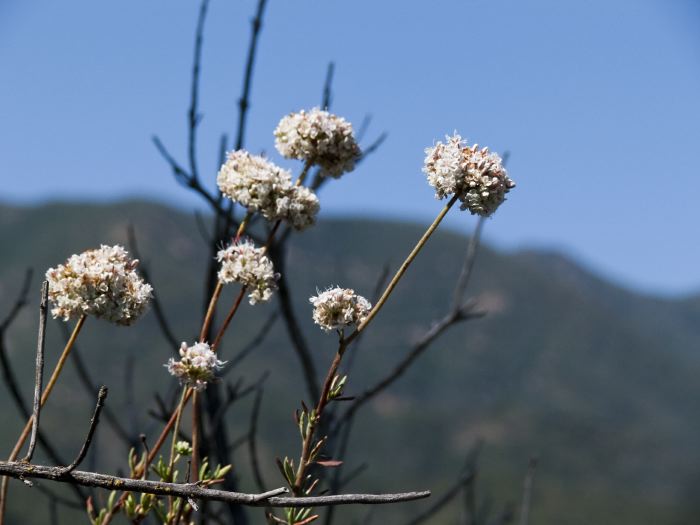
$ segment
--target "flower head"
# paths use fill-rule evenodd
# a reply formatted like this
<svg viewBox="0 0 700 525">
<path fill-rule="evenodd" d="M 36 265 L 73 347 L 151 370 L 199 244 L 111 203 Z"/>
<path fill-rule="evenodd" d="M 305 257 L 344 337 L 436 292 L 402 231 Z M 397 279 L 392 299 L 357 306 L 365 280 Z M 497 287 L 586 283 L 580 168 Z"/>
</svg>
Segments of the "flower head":
<svg viewBox="0 0 700 525">
<path fill-rule="evenodd" d="M 186 441 L 182 440 L 175 443 L 175 451 L 178 455 L 183 456 L 190 456 L 192 453 L 192 446 Z"/>
<path fill-rule="evenodd" d="M 179 379 L 182 384 L 186 384 L 199 391 L 205 389 L 208 383 L 215 379 L 215 372 L 221 368 L 226 363 L 217 359 L 216 355 L 207 343 L 198 342 L 189 347 L 185 341 L 181 345 L 179 352 L 181 359 L 177 360 L 170 358 L 166 366 L 170 374 Z"/>
<path fill-rule="evenodd" d="M 286 194 L 281 198 L 277 200 L 277 213 L 278 217 L 283 218 L 289 222 L 296 230 L 302 230 L 314 224 L 320 207 L 319 201 L 313 191 L 303 186 L 292 186 Z"/>
<path fill-rule="evenodd" d="M 338 178 L 345 172 L 351 171 L 361 154 L 360 149 L 354 137 L 352 125 L 344 119 L 319 108 L 315 108 L 307 112 L 303 110 L 297 113 L 292 113 L 282 118 L 274 132 L 276 138 L 275 145 L 278 151 L 285 157 L 299 159 L 321 167 L 321 175 Z"/>
<path fill-rule="evenodd" d="M 245 207 L 251 212 L 259 212 L 269 220 L 277 220 L 277 200 L 288 193 L 292 185 L 290 172 L 279 167 L 261 156 L 253 155 L 244 150 L 229 152 L 226 162 L 222 166 L 218 174 L 217 183 L 222 194 Z"/>
<path fill-rule="evenodd" d="M 508 176 L 503 164 L 501 157 L 495 153 L 490 153 L 488 148 L 479 149 L 478 145 L 466 146 L 459 135 L 450 136 L 446 137 L 446 143 L 438 142 L 434 147 L 426 149 L 426 156 L 423 171 L 427 174 L 428 182 L 436 190 L 435 197 L 441 199 L 456 193 L 462 202 L 461 209 L 468 209 L 473 214 L 490 217 L 505 199 L 505 195 L 516 185 Z"/>
<path fill-rule="evenodd" d="M 277 288 L 276 281 L 280 275 L 275 273 L 273 264 L 265 254 L 265 250 L 254 246 L 252 242 L 244 240 L 233 244 L 218 252 L 217 259 L 221 264 L 218 274 L 219 280 L 225 284 L 236 282 L 248 287 L 250 291 L 249 302 L 253 305 L 259 302 L 265 302 L 269 300 L 273 292 Z"/>
<path fill-rule="evenodd" d="M 357 326 L 364 321 L 371 309 L 371 304 L 363 297 L 355 293 L 354 290 L 336 287 L 330 288 L 316 296 L 309 298 L 314 307 L 313 319 L 324 331 L 339 330 L 353 324 Z"/>
<path fill-rule="evenodd" d="M 51 312 L 54 318 L 62 318 L 66 321 L 79 317 L 84 314 L 107 320 L 120 325 L 130 325 L 144 312 L 152 295 L 152 287 L 143 281 L 135 270 L 139 261 L 130 259 L 126 250 L 119 245 L 111 246 L 103 245 L 98 249 L 89 250 L 77 255 L 72 255 L 65 263 L 49 269 L 45 274 L 49 284 L 49 298 L 53 305 Z"/>
</svg>

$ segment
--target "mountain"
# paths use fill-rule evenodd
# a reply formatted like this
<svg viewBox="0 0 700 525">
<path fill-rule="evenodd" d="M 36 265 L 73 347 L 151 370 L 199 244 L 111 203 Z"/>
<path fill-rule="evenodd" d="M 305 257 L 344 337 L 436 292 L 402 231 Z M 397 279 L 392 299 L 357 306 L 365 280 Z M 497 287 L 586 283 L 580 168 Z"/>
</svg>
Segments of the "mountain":
<svg viewBox="0 0 700 525">
<path fill-rule="evenodd" d="M 496 509 L 518 500 L 530 456 L 540 458 L 534 482 L 531 524 L 635 523 L 684 524 L 700 522 L 695 486 L 700 477 L 700 297 L 672 300 L 634 293 L 587 271 L 562 254 L 538 251 L 501 252 L 482 245 L 468 293 L 488 315 L 454 327 L 444 334 L 393 387 L 380 396 L 358 417 L 346 463 L 348 470 L 366 461 L 370 467 L 347 488 L 353 491 L 394 491 L 431 487 L 437 496 L 457 479 L 465 456 L 476 441 L 483 438 L 478 491 L 492 500 Z M 41 274 L 73 253 L 104 243 L 125 243 L 127 226 L 134 225 L 142 259 L 179 340 L 193 341 L 202 316 L 202 274 L 210 256 L 193 216 L 152 202 L 131 201 L 99 205 L 56 203 L 32 207 L 0 206 L 0 319 L 9 310 L 28 265 L 35 269 L 30 303 L 8 333 L 8 346 L 26 400 L 31 399 L 37 300 Z M 308 298 L 327 285 L 338 284 L 370 297 L 384 265 L 396 268 L 425 229 L 422 225 L 354 218 L 328 220 L 291 239 L 287 270 L 291 291 L 304 335 L 308 338 L 318 370 L 325 370 L 333 356 L 335 337 L 321 333 L 312 323 Z M 416 260 L 357 349 L 347 393 L 360 392 L 392 369 L 416 338 L 447 311 L 468 239 L 451 231 L 439 230 Z M 133 327 L 124 328 L 89 319 L 79 341 L 79 350 L 95 380 L 111 387 L 108 406 L 123 418 L 124 427 L 153 437 L 159 426 L 147 413 L 155 407 L 153 392 L 167 393 L 174 383 L 161 366 L 172 355 L 151 312 Z M 298 453 L 298 434 L 290 415 L 306 395 L 298 362 L 288 343 L 281 320 L 276 322 L 259 348 L 227 374 L 225 379 L 250 384 L 268 370 L 259 431 L 262 464 L 269 487 L 280 485 L 273 458 Z M 77 381 L 74 368 L 69 368 L 42 417 L 42 425 L 66 457 L 72 457 L 81 442 L 94 401 Z M 221 347 L 226 360 L 252 339 L 278 304 L 275 299 L 269 304 L 241 309 Z M 46 505 L 26 505 L 31 489 L 12 484 L 11 523 L 47 523 Z M 125 465 L 126 453 L 103 422 L 95 451 L 101 469 L 116 471 Z M 6 423 L 0 427 L 0 444 L 9 452 L 22 422 L 4 387 L 0 392 Z M 431 503 L 423 502 L 374 510 L 373 523 L 401 524 Z M 234 439 L 247 428 L 251 401 L 235 406 L 227 425 Z M 55 360 L 63 338 L 60 321 L 49 323 L 48 362 Z M 254 490 L 244 449 L 238 452 L 235 467 L 244 490 Z M 460 508 L 456 502 L 429 523 L 456 523 Z M 351 517 L 366 521 L 364 509 L 342 509 L 338 523 L 351 523 Z M 135 400 L 124 395 L 126 382 L 133 381 Z M 222 302 L 230 305 L 234 293 L 227 289 Z"/>
</svg>

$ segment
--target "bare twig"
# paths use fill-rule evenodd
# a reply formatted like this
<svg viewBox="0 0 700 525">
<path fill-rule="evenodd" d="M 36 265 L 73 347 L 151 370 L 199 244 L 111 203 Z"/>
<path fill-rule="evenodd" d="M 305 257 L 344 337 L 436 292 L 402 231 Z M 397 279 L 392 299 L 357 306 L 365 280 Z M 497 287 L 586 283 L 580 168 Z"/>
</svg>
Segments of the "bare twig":
<svg viewBox="0 0 700 525">
<path fill-rule="evenodd" d="M 528 525 L 531 505 L 533 483 L 538 461 L 536 457 L 532 457 L 529 462 L 527 473 L 523 485 L 523 492 L 520 513 L 519 525 Z"/>
<path fill-rule="evenodd" d="M 176 181 L 183 186 L 192 190 L 203 198 L 217 215 L 225 219 L 229 218 L 230 213 L 222 207 L 218 199 L 211 194 L 207 189 L 202 186 L 198 179 L 196 179 L 184 168 L 178 163 L 163 144 L 159 137 L 153 135 L 152 140 L 156 148 L 163 158 L 170 166 Z"/>
<path fill-rule="evenodd" d="M 513 523 L 515 514 L 514 510 L 512 505 L 506 505 L 505 507 L 496 518 L 489 523 L 489 525 L 507 525 Z"/>
<path fill-rule="evenodd" d="M 356 162 L 356 166 L 363 162 L 365 160 L 379 148 L 388 137 L 388 133 L 383 132 L 377 139 L 366 148 L 363 148 L 361 157 Z M 320 169 L 315 172 L 310 188 L 316 191 L 329 182 L 329 178 L 321 175 L 321 171 Z M 291 233 L 290 228 L 287 228 L 281 237 L 280 242 L 284 241 Z"/>
<path fill-rule="evenodd" d="M 41 397 L 43 382 L 44 358 L 44 354 L 46 330 L 46 324 L 48 309 L 48 281 L 44 281 L 42 285 L 39 312 L 39 322 L 35 370 L 35 383 L 32 422 L 32 427 L 27 454 L 24 458 L 24 462 L 30 462 L 33 456 L 35 448 L 40 419 L 41 401 Z"/>
<path fill-rule="evenodd" d="M 359 144 L 363 139 L 372 121 L 372 114 L 366 114 L 363 118 L 355 134 L 356 139 Z"/>
<path fill-rule="evenodd" d="M 74 461 L 69 465 L 65 467 L 61 471 L 63 475 L 70 473 L 78 467 L 85 457 L 92 441 L 96 428 L 99 422 L 99 417 L 109 390 L 104 385 L 100 387 L 97 397 L 97 400 L 93 415 L 90 421 L 88 432 L 79 452 Z"/>
<path fill-rule="evenodd" d="M 0 324 L 0 335 L 4 335 L 7 330 L 23 307 L 27 304 L 27 300 L 33 274 L 33 268 L 28 268 L 25 272 L 24 279 L 19 293 L 9 312 Z"/>
<path fill-rule="evenodd" d="M 80 347 L 75 343 L 72 352 L 73 356 L 72 360 L 79 379 L 86 392 L 92 397 L 95 391 L 99 390 L 97 384 L 92 381 L 86 365 L 83 359 Z M 105 406 L 103 410 L 103 416 L 114 432 L 128 447 L 136 446 L 137 442 L 134 436 L 131 436 L 122 425 L 119 419 L 116 415 L 109 407 Z M 66 340 L 70 337 L 70 332 L 62 322 L 61 326 Z"/>
<path fill-rule="evenodd" d="M 346 486 L 355 479 L 368 469 L 369 465 L 368 463 L 362 463 L 356 467 L 347 474 L 346 476 L 339 480 L 339 486 L 342 487 Z"/>
<path fill-rule="evenodd" d="M 213 243 L 213 239 L 211 235 L 207 229 L 207 227 L 204 221 L 204 217 L 200 211 L 196 210 L 194 213 L 195 222 L 198 230 L 203 241 L 204 241 L 205 245 L 209 246 Z"/>
<path fill-rule="evenodd" d="M 188 155 L 190 167 L 190 176 L 196 180 L 199 179 L 196 155 L 196 131 L 202 116 L 198 112 L 198 104 L 199 84 L 204 25 L 206 18 L 209 0 L 202 0 L 200 7 L 197 24 L 195 40 L 193 67 L 191 82 L 191 98 L 188 113 Z"/>
<path fill-rule="evenodd" d="M 257 334 L 238 352 L 229 360 L 226 367 L 222 373 L 222 376 L 228 373 L 232 370 L 246 357 L 261 344 L 269 334 L 273 325 L 277 320 L 279 315 L 278 312 L 273 312 L 263 324 Z"/>
<path fill-rule="evenodd" d="M 418 525 L 426 521 L 431 518 L 441 510 L 449 503 L 463 490 L 468 488 L 473 489 L 474 482 L 476 478 L 477 469 L 476 464 L 481 447 L 481 442 L 477 442 L 470 450 L 467 455 L 465 463 L 461 473 L 457 479 L 445 493 L 423 512 L 409 521 L 407 525 Z"/>
<path fill-rule="evenodd" d="M 468 319 L 481 317 L 484 313 L 476 311 L 470 314 L 463 310 L 456 314 L 450 314 L 432 326 L 388 375 L 366 390 L 355 399 L 353 403 L 339 419 L 336 425 L 336 429 L 350 417 L 363 405 L 383 391 L 401 377 L 412 364 L 430 345 L 435 340 L 448 328 L 459 321 L 463 321 Z"/>
<path fill-rule="evenodd" d="M 246 63 L 243 84 L 242 94 L 239 100 L 239 115 L 237 132 L 235 145 L 234 149 L 238 150 L 243 147 L 245 134 L 248 110 L 250 106 L 250 91 L 255 62 L 258 40 L 262 24 L 263 16 L 266 4 L 266 0 L 259 0 L 255 17 L 251 21 L 252 30 Z"/>
<path fill-rule="evenodd" d="M 308 345 L 302 334 L 299 323 L 293 308 L 290 294 L 285 276 L 284 267 L 284 254 L 277 249 L 271 249 L 270 254 L 276 269 L 282 275 L 278 281 L 278 295 L 280 308 L 290 340 L 302 367 L 306 388 L 310 399 L 318 399 L 319 395 L 318 376 L 314 362 Z"/>
<path fill-rule="evenodd" d="M 239 401 L 252 393 L 257 392 L 262 386 L 269 376 L 269 371 L 265 371 L 257 380 L 245 388 L 239 390 L 243 377 L 233 386 L 227 382 L 227 398 L 221 404 L 217 413 L 210 417 L 210 432 L 214 433 L 222 430 L 222 425 L 224 421 L 226 413 L 234 403 Z"/>
<path fill-rule="evenodd" d="M 244 73 L 242 94 L 239 100 L 239 116 L 235 144 L 235 149 L 243 148 L 248 111 L 250 104 L 250 92 L 258 42 L 266 1 L 259 0 L 255 17 L 252 21 L 252 31 Z M 211 246 L 211 260 L 205 280 L 205 298 L 209 296 L 216 286 L 216 265 L 214 259 L 217 248 L 217 244 L 227 237 L 236 223 L 233 217 L 233 201 L 227 201 L 224 214 L 218 214 L 222 200 L 220 192 L 212 205 L 217 212 L 214 222 L 213 239 Z M 214 457 L 223 464 L 227 462 L 230 454 L 225 427 L 219 432 L 209 435 L 206 444 Z M 214 386 L 206 391 L 206 415 L 210 418 L 219 412 L 221 401 L 219 386 Z M 242 525 L 248 522 L 241 509 L 235 505 L 228 505 L 228 509 L 232 522 Z M 224 486 L 230 490 L 236 490 L 235 477 L 229 476 L 225 479 Z M 219 153 L 219 160 L 223 162 L 226 146 L 226 137 L 223 136 Z M 210 338 L 209 329 L 205 337 Z"/>
<path fill-rule="evenodd" d="M 220 138 L 219 146 L 218 159 L 217 165 L 221 166 L 225 162 L 227 149 L 228 145 L 228 135 L 225 133 L 223 133 Z"/>
<path fill-rule="evenodd" d="M 135 366 L 135 356 L 130 351 L 124 360 L 124 402 L 125 414 L 124 418 L 130 426 L 129 434 L 135 436 L 139 436 L 139 413 L 136 407 L 134 382 Z"/>
<path fill-rule="evenodd" d="M 155 293 L 151 301 L 152 308 L 159 326 L 162 335 L 173 352 L 177 353 L 179 346 L 177 338 L 175 337 L 165 314 L 157 293 Z M 134 258 L 140 261 L 139 269 L 144 279 L 148 282 L 153 282 L 148 267 L 144 262 L 139 250 L 134 227 L 131 223 L 127 229 L 127 235 L 129 248 Z"/>
<path fill-rule="evenodd" d="M 31 421 L 29 412 L 20 391 L 17 379 L 8 357 L 5 342 L 5 334 L 21 309 L 26 305 L 33 271 L 29 268 L 25 273 L 25 277 L 19 294 L 9 313 L 0 325 L 0 366 L 2 370 L 4 380 L 16 405 L 21 414 L 23 419 Z M 45 450 L 52 461 L 59 463 L 63 463 L 58 453 L 42 432 L 38 431 L 38 441 Z M 0 524 L 4 521 L 6 501 L 7 479 L 3 477 L 0 482 Z M 78 499 L 83 500 L 85 496 L 84 492 L 80 487 L 72 486 Z M 26 428 L 28 436 L 32 426 Z M 16 459 L 19 451 L 14 455 Z"/>
<path fill-rule="evenodd" d="M 273 489 L 266 492 L 263 492 L 257 495 L 256 498 L 257 501 L 262 501 L 266 499 L 288 493 L 289 489 L 285 487 L 278 487 L 280 488 Z"/>
<path fill-rule="evenodd" d="M 54 467 L 13 462 L 0 461 L 0 475 L 20 479 L 45 479 L 58 482 L 76 484 L 83 486 L 167 496 L 181 497 L 204 500 L 225 502 L 257 507 L 302 507 L 359 504 L 367 505 L 396 503 L 426 498 L 430 496 L 430 491 L 411 492 L 391 494 L 349 494 L 309 497 L 270 497 L 262 500 L 260 494 L 232 492 L 207 488 L 195 483 L 181 484 L 128 478 L 75 470 L 66 474 L 63 467 Z"/>
<path fill-rule="evenodd" d="M 474 232 L 470 238 L 465 259 L 463 265 L 458 281 L 453 294 L 452 311 L 457 312 L 464 301 L 464 295 L 472 274 L 479 245 L 485 219 L 483 216 L 480 216 L 476 226 Z"/>
<path fill-rule="evenodd" d="M 456 484 L 455 484 L 437 500 L 434 503 L 431 507 L 408 522 L 407 525 L 418 525 L 430 519 L 449 503 L 459 494 L 462 489 L 463 485 L 473 478 L 473 474 L 470 474 L 467 479 L 460 478 Z"/>
<path fill-rule="evenodd" d="M 327 111 L 330 107 L 332 102 L 332 85 L 334 73 L 334 62 L 329 62 L 326 73 L 326 76 L 324 84 L 321 108 Z"/>
<path fill-rule="evenodd" d="M 253 476 L 259 491 L 265 491 L 265 483 L 263 479 L 259 463 L 256 439 L 257 439 L 257 429 L 259 416 L 263 393 L 263 388 L 259 386 L 255 399 L 251 413 L 250 426 L 248 436 L 249 454 Z"/>
<path fill-rule="evenodd" d="M 363 149 L 362 156 L 358 161 L 359 162 L 363 161 L 372 154 L 385 142 L 388 137 L 388 132 L 382 132 L 377 139 L 373 142 L 366 148 Z"/>
<path fill-rule="evenodd" d="M 83 499 L 78 499 L 75 501 L 65 498 L 56 494 L 51 490 L 41 484 L 37 484 L 33 487 L 46 496 L 50 500 L 52 500 L 59 504 L 72 509 L 85 510 L 85 503 Z"/>
<path fill-rule="evenodd" d="M 462 270 L 457 281 L 450 311 L 441 319 L 434 323 L 428 331 L 412 345 L 410 350 L 392 371 L 358 396 L 336 423 L 331 435 L 335 435 L 343 424 L 347 423 L 361 406 L 365 404 L 400 378 L 420 355 L 441 335 L 454 324 L 483 316 L 484 312 L 477 310 L 475 304 L 469 301 L 463 302 L 464 295 L 471 276 L 474 263 L 477 253 L 483 222 L 478 221 L 475 232 L 470 239 Z M 354 336 L 360 331 L 356 331 L 353 335 Z"/>
</svg>

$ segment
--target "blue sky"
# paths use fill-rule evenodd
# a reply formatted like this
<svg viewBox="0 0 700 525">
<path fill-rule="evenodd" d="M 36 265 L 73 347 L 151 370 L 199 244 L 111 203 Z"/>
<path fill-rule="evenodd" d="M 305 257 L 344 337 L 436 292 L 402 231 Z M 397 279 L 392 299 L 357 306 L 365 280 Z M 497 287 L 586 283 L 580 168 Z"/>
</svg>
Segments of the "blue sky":
<svg viewBox="0 0 700 525">
<path fill-rule="evenodd" d="M 321 204 L 326 214 L 367 214 L 428 221 L 440 208 L 421 172 L 424 148 L 453 130 L 496 151 L 510 150 L 509 172 L 519 185 L 485 229 L 489 241 L 508 250 L 531 246 L 561 249 L 608 276 L 635 288 L 665 294 L 683 294 L 700 290 L 700 208 L 695 202 L 700 194 L 696 149 L 700 138 L 699 4 L 691 0 L 455 0 L 411 1 L 269 0 L 254 81 L 247 148 L 264 151 L 287 167 L 298 169 L 297 164 L 277 158 L 271 133 L 282 114 L 318 105 L 327 62 L 336 61 L 333 110 L 359 125 L 367 112 L 374 116 L 368 139 L 386 130 L 390 135 L 384 146 L 357 171 L 326 187 Z M 0 200 L 22 202 L 72 198 L 109 200 L 126 196 L 153 197 L 190 208 L 200 201 L 176 185 L 149 140 L 154 132 L 184 161 L 189 80 L 197 2 L 166 0 L 103 2 L 77 0 L 68 2 L 4 0 L 0 1 L 0 154 L 2 158 Z M 205 38 L 201 101 L 200 155 L 202 172 L 214 185 L 219 134 L 234 130 L 254 0 L 212 0 Z M 453 210 L 446 223 L 452 228 L 469 231 L 475 219 Z"/>
</svg>

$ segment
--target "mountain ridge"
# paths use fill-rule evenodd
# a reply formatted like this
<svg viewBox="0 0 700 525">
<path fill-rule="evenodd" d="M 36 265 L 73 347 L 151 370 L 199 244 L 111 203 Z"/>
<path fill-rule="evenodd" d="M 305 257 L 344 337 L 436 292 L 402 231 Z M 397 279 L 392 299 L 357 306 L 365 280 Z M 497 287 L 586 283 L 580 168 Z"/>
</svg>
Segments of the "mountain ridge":
<svg viewBox="0 0 700 525">
<path fill-rule="evenodd" d="M 438 492 L 456 476 L 464 454 L 479 436 L 486 440 L 480 475 L 487 490 L 500 502 L 516 499 L 529 455 L 540 455 L 532 522 L 541 523 L 604 523 L 613 512 L 619 525 L 654 516 L 654 523 L 682 524 L 685 514 L 696 517 L 691 488 L 700 475 L 700 452 L 695 449 L 700 426 L 694 417 L 700 407 L 700 359 L 695 351 L 700 343 L 700 306 L 695 299 L 675 301 L 631 292 L 579 267 L 568 258 L 529 250 L 510 252 L 481 247 L 469 293 L 489 309 L 489 316 L 448 331 L 393 388 L 378 398 L 359 418 L 348 466 L 368 459 L 373 466 L 351 489 L 399 490 L 426 484 Z M 192 217 L 180 211 L 147 201 L 106 204 L 52 204 L 29 208 L 0 206 L 0 246 L 13 247 L 0 252 L 0 315 L 5 311 L 29 260 L 36 268 L 33 291 L 37 288 L 43 269 L 98 243 L 125 242 L 127 225 L 134 224 L 143 260 L 179 338 L 193 337 L 202 305 L 200 276 L 209 256 Z M 326 368 L 332 342 L 312 325 L 308 296 L 330 284 L 342 284 L 369 296 L 383 265 L 397 266 L 424 229 L 422 225 L 369 219 L 324 219 L 314 228 L 291 239 L 288 268 L 290 289 L 319 370 Z M 448 229 L 436 232 L 376 320 L 358 352 L 348 388 L 357 393 L 377 380 L 405 353 L 412 340 L 447 310 L 468 239 Z M 166 388 L 170 378 L 156 374 L 173 349 L 165 349 L 151 313 L 132 329 L 119 330 L 102 323 L 88 323 L 80 341 L 89 365 L 109 384 L 123 385 L 123 355 L 137 359 L 137 393 L 149 400 L 154 387 Z M 284 329 L 277 325 L 263 346 L 242 364 L 246 382 L 271 369 L 269 400 L 261 423 L 260 436 L 269 436 L 262 445 L 267 479 L 275 481 L 274 455 L 293 454 L 297 446 L 289 415 L 303 391 L 297 359 L 286 349 Z M 10 334 L 11 355 L 23 377 L 32 377 L 34 311 L 25 311 Z M 235 351 L 277 305 L 273 304 L 242 309 L 224 350 Z M 71 415 L 71 403 L 91 404 L 79 390 L 62 389 L 54 409 L 81 428 L 83 414 Z M 386 523 L 402 523 L 413 507 L 382 511 Z M 79 438 L 72 434 L 55 437 L 69 451 Z M 115 411 L 125 408 L 118 387 L 109 401 Z M 454 509 L 438 516 L 432 523 L 453 523 Z M 43 426 L 57 428 L 56 412 L 48 411 Z M 13 427 L 0 429 L 1 443 L 10 443 Z M 140 415 L 137 422 L 152 432 L 153 422 Z M 54 349 L 59 343 L 53 323 L 49 332 Z M 26 400 L 32 384 L 23 385 Z M 106 466 L 116 469 L 117 457 Z M 232 435 L 240 429 L 231 421 Z"/>
</svg>

